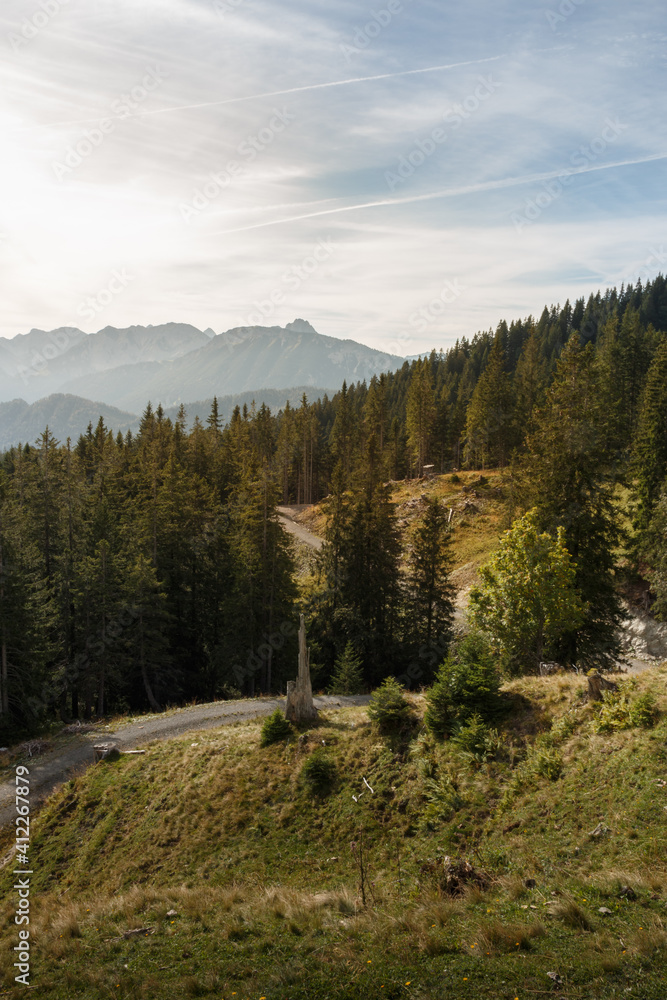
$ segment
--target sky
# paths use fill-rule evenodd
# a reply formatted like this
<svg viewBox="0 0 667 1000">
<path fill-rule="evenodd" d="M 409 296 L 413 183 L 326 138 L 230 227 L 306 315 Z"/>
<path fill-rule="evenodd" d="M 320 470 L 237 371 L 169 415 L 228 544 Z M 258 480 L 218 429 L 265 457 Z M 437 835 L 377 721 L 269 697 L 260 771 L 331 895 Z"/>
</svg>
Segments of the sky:
<svg viewBox="0 0 667 1000">
<path fill-rule="evenodd" d="M 405 356 L 450 346 L 456 339 L 617 284 L 647 280 L 667 270 L 667 121 L 665 116 L 667 11 L 660 0 L 513 0 L 377 0 L 373 3 L 310 0 L 4 0 L 0 14 L 0 185 L 0 266 L 2 302 L 0 337 L 72 325 L 91 333 L 104 327 L 184 322 L 219 332 L 243 325 L 283 325 L 299 316 L 321 332 Z"/>
</svg>

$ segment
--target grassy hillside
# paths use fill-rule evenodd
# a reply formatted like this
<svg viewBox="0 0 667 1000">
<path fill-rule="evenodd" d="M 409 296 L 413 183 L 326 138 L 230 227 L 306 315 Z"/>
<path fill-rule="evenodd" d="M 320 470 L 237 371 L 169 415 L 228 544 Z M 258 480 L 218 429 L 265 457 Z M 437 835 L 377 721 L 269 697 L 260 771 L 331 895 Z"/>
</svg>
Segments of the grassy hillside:
<svg viewBox="0 0 667 1000">
<path fill-rule="evenodd" d="M 452 510 L 452 550 L 454 567 L 453 580 L 458 590 L 466 590 L 473 583 L 477 569 L 496 548 L 501 533 L 506 527 L 506 512 L 503 500 L 505 488 L 501 470 L 485 470 L 439 475 L 429 479 L 409 480 L 390 483 L 400 531 L 408 543 L 413 529 L 424 512 L 423 496 L 436 497 Z M 294 516 L 295 520 L 322 538 L 326 528 L 325 503 L 302 508 Z M 298 548 L 301 563 L 312 561 L 312 557 L 302 546 Z M 306 576 L 305 586 L 310 581 Z"/>
<path fill-rule="evenodd" d="M 432 741 L 420 724 L 425 702 L 413 696 L 415 727 L 398 738 L 381 737 L 360 707 L 325 714 L 320 725 L 285 743 L 260 749 L 258 721 L 150 745 L 145 755 L 99 764 L 56 794 L 36 819 L 32 845 L 34 982 L 40 995 L 55 998 L 176 998 L 198 996 L 244 1000 L 318 998 L 532 998 L 539 996 L 664 999 L 667 966 L 667 721 L 663 713 L 652 726 L 618 729 L 629 717 L 620 702 L 614 712 L 585 702 L 585 679 L 567 675 L 514 681 L 504 686 L 501 709 L 485 749 Z M 12 874 L 3 877 L 2 966 L 8 996 L 25 995 L 11 988 L 14 938 Z M 667 667 L 624 683 L 630 706 L 651 691 L 662 714 L 667 708 Z M 317 751 L 334 763 L 334 781 L 317 792 L 303 768 Z M 464 858 L 473 869 L 461 872 L 458 889 L 451 880 Z M 360 854 L 364 867 L 362 902 Z"/>
</svg>

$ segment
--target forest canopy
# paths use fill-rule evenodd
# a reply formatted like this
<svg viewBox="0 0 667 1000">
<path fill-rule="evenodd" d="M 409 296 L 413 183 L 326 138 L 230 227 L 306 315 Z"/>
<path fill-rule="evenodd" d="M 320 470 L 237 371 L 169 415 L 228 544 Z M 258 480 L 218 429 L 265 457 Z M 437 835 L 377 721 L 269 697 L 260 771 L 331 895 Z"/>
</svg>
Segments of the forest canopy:
<svg viewBox="0 0 667 1000">
<path fill-rule="evenodd" d="M 649 284 L 612 290 L 483 332 L 365 382 L 343 386 L 337 394 L 272 413 L 266 406 L 237 408 L 223 428 L 215 400 L 205 426 L 197 419 L 189 431 L 183 407 L 174 422 L 148 403 L 137 435 L 116 433 L 101 420 L 74 441 L 56 442 L 47 427 L 37 441 L 13 448 L 0 456 L 0 724 L 8 734 L 23 731 L 48 716 L 76 717 L 281 690 L 294 671 L 295 626 L 301 606 L 291 546 L 275 512 L 278 503 L 323 503 L 328 516 L 317 586 L 307 600 L 312 643 L 324 688 L 343 654 L 359 658 L 367 687 L 404 672 L 424 648 L 437 651 L 419 677 L 428 684 L 453 634 L 448 521 L 436 501 L 428 505 L 421 525 L 406 547 L 391 498 L 391 481 L 420 477 L 429 465 L 439 474 L 466 467 L 505 469 L 508 523 L 531 509 L 532 531 L 549 533 L 569 554 L 568 579 L 577 592 L 578 628 L 549 637 L 551 651 L 565 662 L 606 662 L 617 654 L 616 630 L 622 618 L 616 583 L 617 562 L 623 545 L 658 597 L 657 611 L 667 607 L 667 561 L 664 554 L 667 462 L 667 284 L 661 275 Z M 628 488 L 637 508 L 631 545 L 623 536 L 614 500 L 618 489 Z"/>
</svg>

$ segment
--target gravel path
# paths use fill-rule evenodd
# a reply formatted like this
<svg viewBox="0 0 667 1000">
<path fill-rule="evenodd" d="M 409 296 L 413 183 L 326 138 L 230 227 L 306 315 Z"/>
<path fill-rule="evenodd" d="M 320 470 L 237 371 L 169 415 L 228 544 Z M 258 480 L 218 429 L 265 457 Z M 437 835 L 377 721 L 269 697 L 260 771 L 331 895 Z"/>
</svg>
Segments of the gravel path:
<svg viewBox="0 0 667 1000">
<path fill-rule="evenodd" d="M 323 539 L 316 535 L 308 529 L 294 520 L 294 512 L 301 508 L 294 508 L 287 506 L 280 506 L 276 508 L 278 512 L 280 521 L 288 532 L 309 546 L 318 550 L 322 548 L 323 544 Z"/>
<path fill-rule="evenodd" d="M 93 744 L 105 742 L 113 743 L 121 750 L 134 749 L 155 740 L 165 740 L 188 732 L 217 727 L 269 714 L 278 707 L 284 710 L 285 700 L 281 698 L 260 698 L 244 700 L 219 702 L 182 709 L 168 714 L 142 717 L 133 722 L 122 724 L 115 729 L 100 727 L 93 732 L 72 736 L 70 741 L 24 762 L 29 767 L 32 811 L 62 782 L 86 769 L 94 762 Z M 0 827 L 15 821 L 15 783 L 13 778 L 0 783 Z M 322 709 L 368 704 L 369 696 L 321 696 L 314 699 L 315 706 Z"/>
</svg>

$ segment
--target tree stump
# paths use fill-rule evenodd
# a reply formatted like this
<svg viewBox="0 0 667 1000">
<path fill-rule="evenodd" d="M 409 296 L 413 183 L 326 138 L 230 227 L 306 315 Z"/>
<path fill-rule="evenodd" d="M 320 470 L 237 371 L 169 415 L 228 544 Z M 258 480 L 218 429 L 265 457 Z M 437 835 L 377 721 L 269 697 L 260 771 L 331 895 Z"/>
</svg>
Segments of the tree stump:
<svg viewBox="0 0 667 1000">
<path fill-rule="evenodd" d="M 305 617 L 300 615 L 299 642 L 298 675 L 296 681 L 289 681 L 287 685 L 287 696 L 285 714 L 286 719 L 291 722 L 297 723 L 313 721 L 319 717 L 313 703 L 312 688 L 309 665 L 309 651 L 306 646 Z"/>
<path fill-rule="evenodd" d="M 603 691 L 618 691 L 618 686 L 613 682 L 609 681 L 596 671 L 593 671 L 587 675 L 588 685 L 588 701 L 603 701 Z"/>
</svg>

